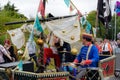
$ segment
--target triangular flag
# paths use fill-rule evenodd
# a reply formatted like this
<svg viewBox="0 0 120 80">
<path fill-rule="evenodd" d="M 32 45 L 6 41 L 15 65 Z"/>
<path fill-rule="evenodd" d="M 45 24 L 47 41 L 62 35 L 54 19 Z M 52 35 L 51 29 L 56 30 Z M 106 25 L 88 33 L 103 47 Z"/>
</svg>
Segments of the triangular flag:
<svg viewBox="0 0 120 80">
<path fill-rule="evenodd" d="M 42 0 L 40 0 L 39 7 L 38 8 L 38 12 L 40 12 L 43 18 L 44 16 L 45 18 L 45 10 L 44 5 Z"/>
<path fill-rule="evenodd" d="M 70 12 L 74 10 L 75 8 L 70 2 Z"/>
<path fill-rule="evenodd" d="M 33 41 L 34 36 L 33 31 L 33 29 L 29 37 L 28 41 Z"/>
<path fill-rule="evenodd" d="M 25 50 L 23 56 L 22 55 L 23 60 L 27 60 L 26 61 L 30 59 L 30 56 L 29 55 L 27 46 L 26 45 Z"/>
<path fill-rule="evenodd" d="M 17 66 L 20 71 L 24 70 L 23 69 L 23 62 L 24 61 L 20 60 L 18 65 Z"/>
<path fill-rule="evenodd" d="M 39 21 L 38 15 L 36 15 L 36 18 L 34 24 L 34 28 L 39 31 L 42 32 L 43 32 L 43 30 L 41 25 Z"/>
<path fill-rule="evenodd" d="M 70 4 L 70 0 L 64 0 L 64 1 L 67 6 L 68 8 Z"/>
<path fill-rule="evenodd" d="M 83 27 L 85 25 L 87 21 L 85 17 L 84 16 L 80 18 L 80 21 Z"/>
<path fill-rule="evenodd" d="M 91 25 L 87 20 L 86 32 L 87 33 L 89 33 L 90 35 L 91 31 Z"/>
</svg>

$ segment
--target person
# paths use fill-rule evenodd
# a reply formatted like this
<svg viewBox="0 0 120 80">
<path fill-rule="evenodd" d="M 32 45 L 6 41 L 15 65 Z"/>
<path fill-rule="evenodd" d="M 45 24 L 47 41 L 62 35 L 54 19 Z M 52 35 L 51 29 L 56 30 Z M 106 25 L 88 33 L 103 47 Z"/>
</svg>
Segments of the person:
<svg viewBox="0 0 120 80">
<path fill-rule="evenodd" d="M 14 52 L 14 48 L 11 44 L 10 40 L 8 39 L 7 38 L 4 42 L 4 46 L 7 51 L 9 51 L 10 55 L 14 60 L 15 62 L 17 60 L 16 56 Z M 10 59 L 5 56 L 4 55 L 5 61 L 6 63 L 11 62 L 12 62 Z"/>
<path fill-rule="evenodd" d="M 26 48 L 27 47 L 30 58 L 31 61 L 32 57 L 35 62 L 37 65 L 37 61 L 36 50 L 37 52 L 36 44 L 34 40 L 31 40 L 29 39 L 26 44 Z"/>
<path fill-rule="evenodd" d="M 82 41 L 83 45 L 79 53 L 73 62 L 74 63 L 69 64 L 74 67 L 76 65 L 74 64 L 80 63 L 81 66 L 79 67 L 80 71 L 76 76 L 76 79 L 79 80 L 81 78 L 83 77 L 81 76 L 84 76 L 86 72 L 86 68 L 89 67 L 98 67 L 99 57 L 98 49 L 97 49 L 95 45 L 92 44 L 92 35 L 91 34 L 83 33 L 82 36 Z"/>
<path fill-rule="evenodd" d="M 102 54 L 105 55 L 112 55 L 112 49 L 111 45 L 107 39 L 104 39 L 103 45 L 102 48 Z"/>
<path fill-rule="evenodd" d="M 48 43 L 44 43 L 44 52 L 43 56 L 44 60 L 43 60 L 45 65 L 47 65 L 49 63 L 49 59 L 52 58 L 54 58 L 56 69 L 57 71 L 60 67 L 60 57 L 59 57 L 57 48 L 60 46 L 58 44 L 60 43 L 59 39 L 60 40 L 58 37 L 53 34 L 52 41 L 51 39 L 51 44 L 48 46 L 50 47 L 46 46 L 47 44 Z"/>
<path fill-rule="evenodd" d="M 5 61 L 3 57 L 3 55 L 7 56 L 12 62 L 12 58 L 3 46 L 3 45 L 0 44 L 0 64 L 6 63 L 5 62 Z"/>
</svg>

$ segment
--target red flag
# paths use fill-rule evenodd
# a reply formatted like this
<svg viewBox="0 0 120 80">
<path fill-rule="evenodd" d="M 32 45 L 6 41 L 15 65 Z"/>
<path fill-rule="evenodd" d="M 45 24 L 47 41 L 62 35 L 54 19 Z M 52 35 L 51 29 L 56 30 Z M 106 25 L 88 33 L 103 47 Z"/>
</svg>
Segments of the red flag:
<svg viewBox="0 0 120 80">
<path fill-rule="evenodd" d="M 38 8 L 38 12 L 40 12 L 43 18 L 45 15 L 45 10 L 44 5 L 42 0 L 40 0 L 40 3 Z"/>
<path fill-rule="evenodd" d="M 78 17 L 79 21 L 80 19 L 80 18 L 82 15 L 80 11 L 78 10 L 77 9 Z"/>
<path fill-rule="evenodd" d="M 73 6 L 74 5 L 70 3 L 70 12 L 71 12 L 76 8 Z"/>
</svg>

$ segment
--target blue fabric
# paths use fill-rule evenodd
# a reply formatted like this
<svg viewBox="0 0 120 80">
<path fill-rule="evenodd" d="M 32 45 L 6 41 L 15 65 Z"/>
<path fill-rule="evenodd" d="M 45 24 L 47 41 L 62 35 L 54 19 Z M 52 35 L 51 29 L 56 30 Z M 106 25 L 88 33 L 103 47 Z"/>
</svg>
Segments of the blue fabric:
<svg viewBox="0 0 120 80">
<path fill-rule="evenodd" d="M 64 0 L 64 1 L 67 6 L 68 8 L 70 4 L 70 0 Z"/>
<path fill-rule="evenodd" d="M 93 61 L 92 62 L 90 65 L 81 66 L 84 68 L 89 67 L 98 67 L 99 55 L 98 50 L 94 44 L 91 48 L 90 52 L 89 53 L 88 59 Z M 81 52 L 77 55 L 76 59 L 80 62 L 82 61 L 83 60 L 81 59 L 86 60 L 86 57 L 89 46 L 83 46 L 80 51 Z"/>
<path fill-rule="evenodd" d="M 91 31 L 91 25 L 87 20 L 86 32 L 87 33 L 89 33 L 90 35 Z"/>
<path fill-rule="evenodd" d="M 17 65 L 19 70 L 22 71 L 23 69 L 23 61 L 21 59 L 18 65 Z"/>
<path fill-rule="evenodd" d="M 38 15 L 36 15 L 36 18 L 34 24 L 35 29 L 41 32 L 43 32 L 43 30 L 39 20 Z"/>
</svg>

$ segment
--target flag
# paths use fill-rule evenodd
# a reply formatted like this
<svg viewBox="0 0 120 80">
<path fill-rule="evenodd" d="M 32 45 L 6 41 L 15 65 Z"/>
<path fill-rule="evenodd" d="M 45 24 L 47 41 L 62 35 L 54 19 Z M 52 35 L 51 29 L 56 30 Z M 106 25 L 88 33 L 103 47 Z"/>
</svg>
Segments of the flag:
<svg viewBox="0 0 120 80">
<path fill-rule="evenodd" d="M 107 24 L 108 26 L 108 22 L 110 22 L 112 17 L 111 16 L 111 11 L 109 3 L 109 0 L 98 0 L 97 11 L 98 9 L 98 18 L 102 23 L 102 24 L 106 26 Z"/>
<path fill-rule="evenodd" d="M 70 12 L 71 12 L 76 8 L 73 6 L 74 5 L 70 3 Z"/>
<path fill-rule="evenodd" d="M 87 20 L 86 25 L 86 33 L 92 34 L 91 33 L 91 25 Z"/>
<path fill-rule="evenodd" d="M 36 15 L 36 18 L 34 24 L 34 28 L 38 31 L 43 32 L 42 26 L 41 25 L 39 21 L 38 15 Z"/>
<path fill-rule="evenodd" d="M 83 27 L 85 25 L 87 21 L 85 17 L 83 15 L 80 19 L 80 23 L 82 24 Z"/>
<path fill-rule="evenodd" d="M 21 47 L 24 45 L 25 41 L 25 36 L 21 29 L 22 28 L 17 28 L 12 30 L 7 30 L 7 31 L 9 34 L 11 38 L 12 43 L 17 47 L 17 49 L 23 48 Z"/>
<path fill-rule="evenodd" d="M 96 39 L 96 35 L 97 29 L 93 27 L 93 34 Z"/>
<path fill-rule="evenodd" d="M 42 0 L 40 0 L 39 7 L 38 8 L 38 12 L 40 12 L 42 17 L 45 17 L 45 10 L 44 5 Z"/>
<path fill-rule="evenodd" d="M 20 60 L 17 66 L 20 71 L 24 70 L 23 69 L 23 62 L 24 61 Z"/>
<path fill-rule="evenodd" d="M 70 0 L 64 0 L 64 1 L 67 6 L 68 8 L 70 4 Z"/>
<path fill-rule="evenodd" d="M 120 2 L 118 0 L 115 5 L 115 11 L 118 16 L 120 16 Z"/>
</svg>

